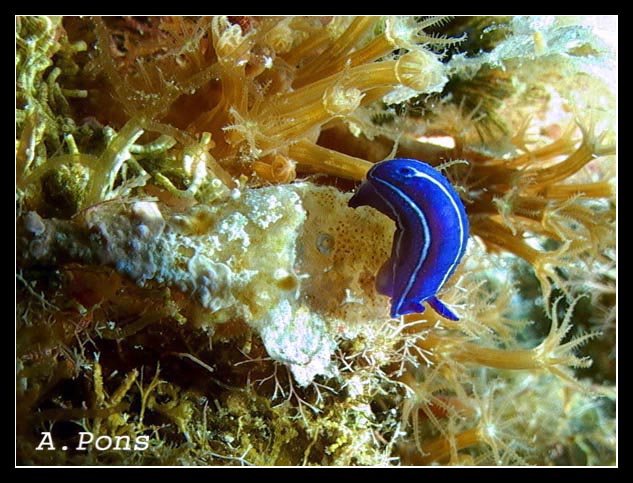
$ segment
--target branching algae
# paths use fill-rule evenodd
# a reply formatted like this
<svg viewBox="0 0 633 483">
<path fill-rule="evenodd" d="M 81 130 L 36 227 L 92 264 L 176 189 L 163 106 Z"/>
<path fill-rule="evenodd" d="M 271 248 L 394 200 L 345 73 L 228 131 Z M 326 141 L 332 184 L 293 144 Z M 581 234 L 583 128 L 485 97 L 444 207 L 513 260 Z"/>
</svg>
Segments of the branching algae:
<svg viewBox="0 0 633 483">
<path fill-rule="evenodd" d="M 615 57 L 607 34 L 615 29 L 613 18 L 511 17 L 17 17 L 16 22 L 16 175 L 17 463 L 25 465 L 615 465 L 615 182 Z M 470 235 L 463 260 L 438 288 L 449 313 L 432 309 L 390 317 L 391 299 L 376 289 L 378 273 L 391 254 L 396 223 L 370 206 L 348 207 L 349 201 L 375 162 L 396 158 L 422 160 L 445 177 L 465 208 Z"/>
</svg>

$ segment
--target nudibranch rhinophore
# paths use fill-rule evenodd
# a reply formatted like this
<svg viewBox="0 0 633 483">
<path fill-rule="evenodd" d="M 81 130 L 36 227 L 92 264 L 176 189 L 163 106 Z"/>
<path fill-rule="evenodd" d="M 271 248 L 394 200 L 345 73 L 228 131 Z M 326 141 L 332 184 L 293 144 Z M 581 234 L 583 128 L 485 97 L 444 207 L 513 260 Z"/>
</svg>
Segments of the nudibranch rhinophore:
<svg viewBox="0 0 633 483">
<path fill-rule="evenodd" d="M 427 302 L 439 315 L 452 320 L 458 320 L 457 316 L 437 298 L 437 293 L 455 270 L 464 254 L 469 236 L 469 225 L 466 213 L 458 194 L 444 176 L 428 164 L 417 160 L 400 158 L 377 163 L 367 172 L 367 178 L 348 203 L 353 208 L 365 205 L 375 208 L 395 221 L 397 228 L 394 237 L 391 255 L 377 274 L 376 285 L 378 292 L 392 298 L 391 317 L 397 317 L 411 313 L 420 313 L 424 311 L 423 302 Z"/>
</svg>

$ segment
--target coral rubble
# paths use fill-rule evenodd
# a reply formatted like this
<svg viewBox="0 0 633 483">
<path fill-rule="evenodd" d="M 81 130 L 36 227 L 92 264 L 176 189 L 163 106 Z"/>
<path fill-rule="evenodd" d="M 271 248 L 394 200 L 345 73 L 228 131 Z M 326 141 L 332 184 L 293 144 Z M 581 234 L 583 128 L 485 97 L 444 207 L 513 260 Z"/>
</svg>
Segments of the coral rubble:
<svg viewBox="0 0 633 483">
<path fill-rule="evenodd" d="M 19 465 L 100 464 L 141 465 L 615 465 L 615 233 L 616 215 L 614 46 L 609 44 L 609 17 L 224 17 L 16 17 L 16 221 L 17 461 Z M 390 319 L 390 300 L 375 290 L 377 272 L 390 255 L 395 223 L 371 207 L 349 208 L 347 202 L 373 162 L 396 157 L 420 158 L 444 173 L 463 200 L 472 230 L 466 254 L 441 296 L 460 316 L 459 322 L 445 319 L 432 310 Z"/>
</svg>

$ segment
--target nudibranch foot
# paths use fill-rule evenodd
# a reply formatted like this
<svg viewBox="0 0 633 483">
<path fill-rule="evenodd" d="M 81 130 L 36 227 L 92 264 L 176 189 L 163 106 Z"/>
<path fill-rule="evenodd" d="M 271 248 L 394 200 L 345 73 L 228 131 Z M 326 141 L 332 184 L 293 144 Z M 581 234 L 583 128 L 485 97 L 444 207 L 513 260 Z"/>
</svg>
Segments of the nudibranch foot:
<svg viewBox="0 0 633 483">
<path fill-rule="evenodd" d="M 441 316 L 445 318 L 454 321 L 456 321 L 460 319 L 444 304 L 436 297 L 432 297 L 426 300 L 426 301 L 433 310 Z"/>
<path fill-rule="evenodd" d="M 424 301 L 439 315 L 448 320 L 456 321 L 460 319 L 443 303 L 436 297 L 430 297 Z M 396 318 L 405 315 L 415 313 L 424 313 L 425 308 L 421 301 L 417 302 L 413 301 L 407 301 L 396 311 L 392 306 L 391 317 Z"/>
<path fill-rule="evenodd" d="M 404 302 L 397 310 L 393 305 L 390 314 L 392 318 L 397 318 L 404 315 L 416 313 L 422 313 L 426 310 L 422 302 L 409 300 Z"/>
</svg>

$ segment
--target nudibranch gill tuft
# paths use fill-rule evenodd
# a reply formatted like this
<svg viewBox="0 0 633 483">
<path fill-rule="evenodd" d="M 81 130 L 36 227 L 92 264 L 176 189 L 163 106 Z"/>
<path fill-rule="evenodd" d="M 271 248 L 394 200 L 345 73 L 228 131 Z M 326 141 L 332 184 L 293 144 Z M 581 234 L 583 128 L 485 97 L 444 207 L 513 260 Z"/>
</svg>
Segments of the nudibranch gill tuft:
<svg viewBox="0 0 633 483">
<path fill-rule="evenodd" d="M 469 236 L 469 224 L 464 207 L 458 195 L 445 177 L 429 165 L 417 160 L 400 158 L 377 163 L 367 172 L 367 178 L 349 201 L 349 206 L 353 208 L 365 205 L 375 208 L 395 221 L 397 228 L 394 237 L 391 256 L 377 273 L 376 286 L 379 293 L 392 297 L 391 316 L 396 317 L 411 313 L 420 313 L 424 311 L 423 302 L 427 302 L 436 312 L 447 319 L 458 320 L 457 316 L 437 298 L 437 293 L 455 270 L 464 254 Z"/>
</svg>

